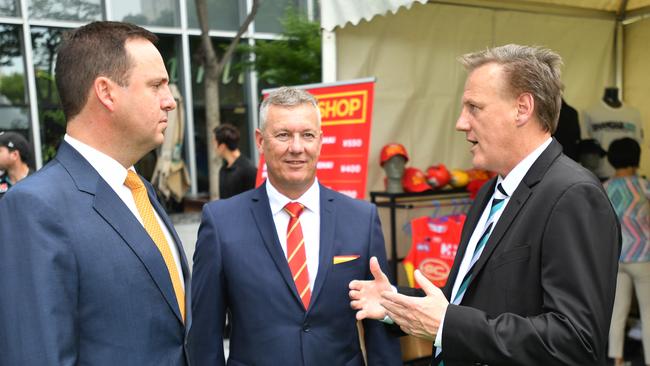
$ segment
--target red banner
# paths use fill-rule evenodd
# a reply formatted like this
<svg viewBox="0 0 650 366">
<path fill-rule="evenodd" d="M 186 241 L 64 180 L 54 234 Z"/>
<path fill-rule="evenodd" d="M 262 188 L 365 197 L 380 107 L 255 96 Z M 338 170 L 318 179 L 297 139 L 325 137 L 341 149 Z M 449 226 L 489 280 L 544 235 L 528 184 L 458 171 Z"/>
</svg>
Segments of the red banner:
<svg viewBox="0 0 650 366">
<path fill-rule="evenodd" d="M 374 80 L 352 81 L 333 85 L 317 84 L 298 86 L 312 93 L 318 101 L 322 119 L 323 140 L 321 153 L 317 168 L 317 176 L 320 183 L 332 189 L 352 197 L 361 199 L 365 197 L 373 99 L 374 95 Z M 263 155 L 258 165 L 257 186 L 261 184 L 266 177 L 266 166 Z M 265 97 L 270 90 L 264 90 Z"/>
</svg>

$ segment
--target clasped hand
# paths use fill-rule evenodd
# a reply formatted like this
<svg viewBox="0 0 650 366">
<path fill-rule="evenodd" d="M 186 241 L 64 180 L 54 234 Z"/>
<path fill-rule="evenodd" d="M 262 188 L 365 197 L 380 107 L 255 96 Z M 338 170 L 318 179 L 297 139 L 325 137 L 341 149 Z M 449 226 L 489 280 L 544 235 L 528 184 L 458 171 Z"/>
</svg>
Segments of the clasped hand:
<svg viewBox="0 0 650 366">
<path fill-rule="evenodd" d="M 352 280 L 349 285 L 350 290 L 349 295 L 351 299 L 351 307 L 357 311 L 356 316 L 358 320 L 367 319 L 383 320 L 387 314 L 405 333 L 429 340 L 434 340 L 438 331 L 441 320 L 448 306 L 448 302 L 441 290 L 431 283 L 419 270 L 415 270 L 415 280 L 424 291 L 425 297 L 410 297 L 395 292 L 386 275 L 382 272 L 376 257 L 371 257 L 370 262 L 370 270 L 374 280 Z"/>
</svg>

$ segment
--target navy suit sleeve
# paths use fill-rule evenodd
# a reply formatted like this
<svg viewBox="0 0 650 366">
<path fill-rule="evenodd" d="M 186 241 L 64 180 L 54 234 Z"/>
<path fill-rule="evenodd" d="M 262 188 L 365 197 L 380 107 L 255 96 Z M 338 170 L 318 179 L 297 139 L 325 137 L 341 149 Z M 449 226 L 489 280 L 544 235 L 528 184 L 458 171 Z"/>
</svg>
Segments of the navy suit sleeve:
<svg viewBox="0 0 650 366">
<path fill-rule="evenodd" d="M 226 305 L 225 300 L 226 294 L 223 273 L 221 251 L 217 226 L 210 211 L 210 205 L 204 205 L 202 220 L 199 230 L 196 248 L 194 255 L 193 273 L 191 290 L 193 322 L 189 339 L 190 358 L 193 365 L 224 365 L 223 334 Z"/>
<path fill-rule="evenodd" d="M 367 319 L 363 321 L 365 342 L 368 361 L 368 365 L 402 365 L 400 347 L 398 339 L 391 335 L 382 322 L 374 320 Z M 382 269 L 387 270 L 385 246 L 380 222 L 377 213 L 376 207 L 373 204 L 370 223 L 370 239 L 369 256 L 376 256 Z M 368 270 L 366 279 L 370 279 L 373 277 Z"/>
<path fill-rule="evenodd" d="M 543 237 L 529 240 L 541 240 L 541 286 L 543 290 L 542 311 L 539 315 L 525 317 L 507 312 L 490 319 L 482 310 L 464 306 L 449 305 L 445 317 L 442 345 L 446 360 L 478 360 L 490 364 L 499 364 L 506 360 L 511 364 L 568 365 L 597 365 L 604 360 L 615 284 L 615 277 L 620 239 L 620 232 L 610 204 L 603 190 L 594 183 L 578 183 L 567 189 L 555 203 L 551 213 L 547 218 L 539 217 L 539 222 L 534 224 L 544 226 Z M 470 340 L 476 347 L 471 347 L 466 343 Z"/>
<path fill-rule="evenodd" d="M 75 255 L 67 245 L 71 240 L 70 226 L 83 223 L 65 223 L 65 213 L 41 195 L 31 194 L 17 187 L 0 201 L 0 326 L 0 365 L 75 365 L 77 361 L 78 343 L 77 305 L 78 301 L 78 275 Z"/>
</svg>

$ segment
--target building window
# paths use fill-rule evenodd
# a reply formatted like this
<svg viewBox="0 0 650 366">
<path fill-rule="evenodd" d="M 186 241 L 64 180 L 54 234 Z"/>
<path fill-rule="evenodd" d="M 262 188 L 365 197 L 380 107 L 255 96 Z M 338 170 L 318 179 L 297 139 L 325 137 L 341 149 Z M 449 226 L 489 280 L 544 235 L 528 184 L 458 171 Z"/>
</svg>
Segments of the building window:
<svg viewBox="0 0 650 366">
<path fill-rule="evenodd" d="M 24 0 L 29 2 L 29 17 L 33 19 L 46 19 L 57 20 L 80 21 L 85 21 L 102 20 L 102 0 Z"/>
<path fill-rule="evenodd" d="M 205 116 L 205 104 L 211 102 L 204 99 L 204 70 L 202 65 L 200 41 L 200 37 L 191 37 L 190 41 L 192 84 L 192 91 L 194 102 L 192 107 L 195 125 L 195 143 L 198 192 L 209 192 L 208 158 L 208 149 L 213 148 L 212 142 L 213 136 L 211 131 L 207 131 Z M 247 121 L 248 117 L 248 110 L 245 103 L 245 94 L 244 75 L 240 73 L 235 73 L 231 65 L 227 65 L 221 75 L 219 87 L 221 123 L 230 123 L 238 127 L 241 135 L 240 144 L 240 149 L 244 155 L 250 155 L 251 149 L 247 136 L 254 132 L 249 130 Z M 218 39 L 213 39 L 213 45 L 219 57 L 221 57 L 230 40 Z"/>
<path fill-rule="evenodd" d="M 213 30 L 237 31 L 240 25 L 239 8 L 239 2 L 235 0 L 230 0 L 226 1 L 220 0 L 207 0 L 208 14 L 209 28 Z M 195 0 L 187 0 L 188 27 L 193 28 L 200 28 L 196 11 Z"/>
<path fill-rule="evenodd" d="M 19 16 L 18 4 L 17 4 L 16 0 L 0 0 L 0 16 Z"/>
<path fill-rule="evenodd" d="M 29 120 L 28 101 L 25 76 L 21 31 L 19 26 L 5 25 L 0 25 L 0 130 L 5 131 L 9 130 L 23 133 L 25 136 L 29 136 L 30 125 Z"/>
<path fill-rule="evenodd" d="M 155 26 L 176 27 L 180 26 L 178 4 L 178 0 L 111 0 L 112 18 L 118 20 L 145 26 Z"/>
<path fill-rule="evenodd" d="M 36 78 L 36 89 L 40 127 L 43 163 L 45 163 L 53 158 L 65 132 L 66 122 L 56 86 L 54 75 L 57 48 L 61 41 L 64 29 L 58 28 L 32 27 L 31 31 L 33 54 L 33 65 Z"/>
</svg>

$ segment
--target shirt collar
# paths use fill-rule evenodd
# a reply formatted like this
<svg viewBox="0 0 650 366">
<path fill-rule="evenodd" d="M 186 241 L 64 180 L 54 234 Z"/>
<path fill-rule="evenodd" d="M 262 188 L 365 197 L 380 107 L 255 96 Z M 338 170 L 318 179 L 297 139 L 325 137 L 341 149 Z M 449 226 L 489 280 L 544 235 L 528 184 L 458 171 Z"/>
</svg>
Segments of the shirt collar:
<svg viewBox="0 0 650 366">
<path fill-rule="evenodd" d="M 127 174 L 127 170 L 118 161 L 94 148 L 74 138 L 67 134 L 64 135 L 64 140 L 82 155 L 98 173 L 116 192 L 118 188 L 123 187 Z M 132 166 L 128 169 L 135 171 L 135 170 Z"/>
<path fill-rule="evenodd" d="M 503 188 L 510 198 L 531 167 L 545 149 L 549 146 L 552 141 L 551 136 L 548 139 L 527 156 L 515 166 L 505 178 L 498 176 L 496 185 L 501 184 Z"/>
<path fill-rule="evenodd" d="M 271 207 L 272 215 L 274 215 L 283 210 L 286 204 L 290 202 L 300 202 L 307 210 L 317 213 L 319 212 L 320 202 L 320 190 L 317 177 L 310 188 L 301 196 L 297 200 L 292 200 L 281 193 L 272 185 L 269 179 L 267 179 L 265 184 L 270 206 Z"/>
</svg>

